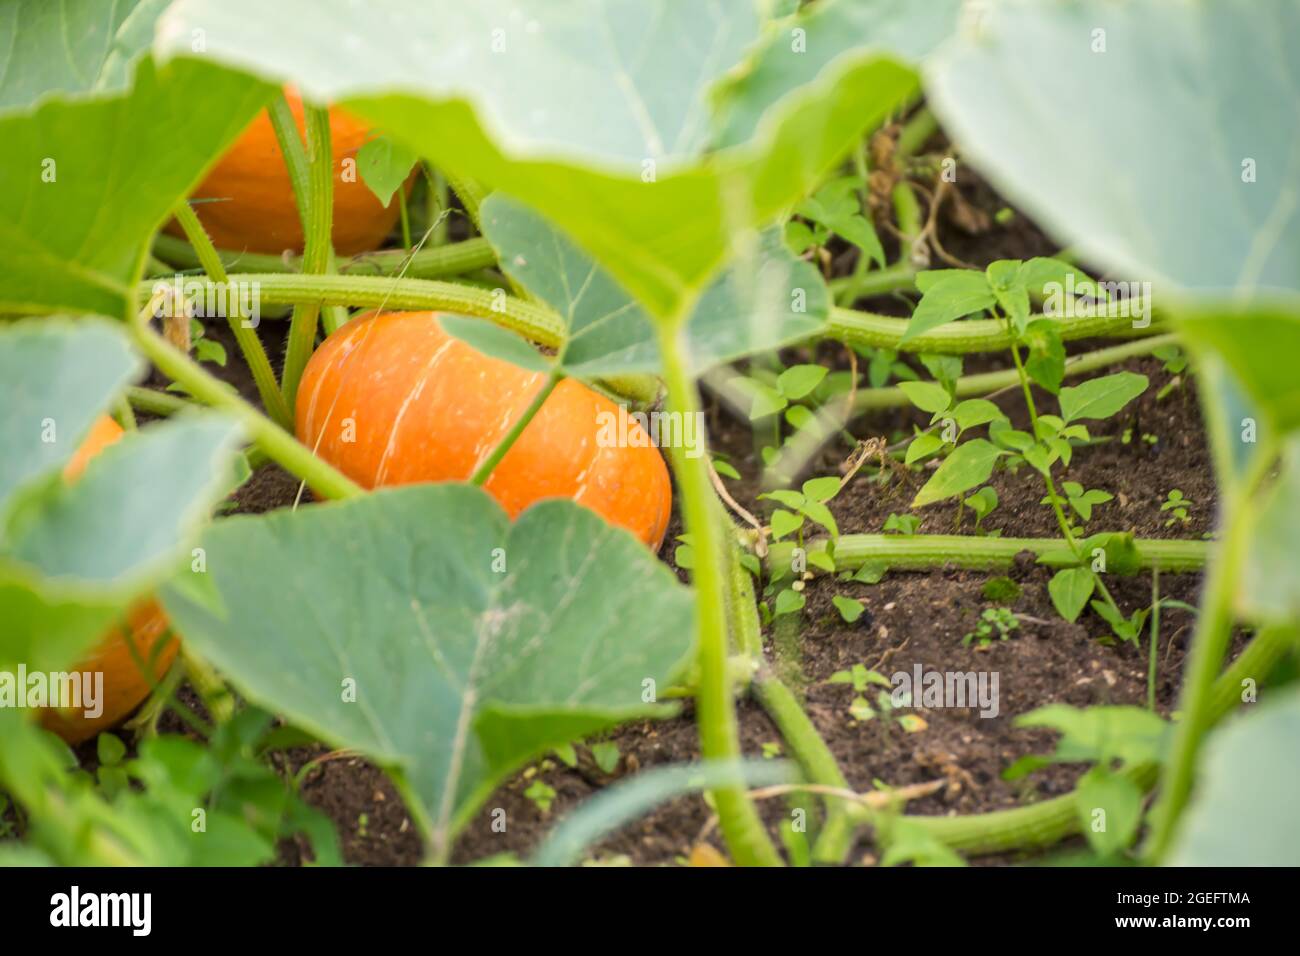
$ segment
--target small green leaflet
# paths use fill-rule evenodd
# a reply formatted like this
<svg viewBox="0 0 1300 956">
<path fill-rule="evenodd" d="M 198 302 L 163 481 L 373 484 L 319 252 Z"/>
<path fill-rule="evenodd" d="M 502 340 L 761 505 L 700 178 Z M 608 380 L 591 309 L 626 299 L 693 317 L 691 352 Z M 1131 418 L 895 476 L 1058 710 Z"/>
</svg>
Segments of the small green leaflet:
<svg viewBox="0 0 1300 956">
<path fill-rule="evenodd" d="M 357 169 L 365 183 L 385 207 L 389 205 L 395 193 L 407 179 L 418 159 L 418 154 L 395 142 L 390 136 L 380 136 L 366 142 L 357 152 Z"/>
<path fill-rule="evenodd" d="M 1092 594 L 1095 586 L 1095 580 L 1090 568 L 1075 567 L 1059 570 L 1049 582 L 1048 589 L 1054 606 L 1064 619 L 1072 623 L 1076 621 Z"/>
<path fill-rule="evenodd" d="M 917 285 L 923 294 L 901 340 L 903 344 L 925 332 L 966 316 L 986 310 L 995 304 L 996 299 L 983 273 L 964 270 L 942 270 L 917 274 Z"/>
<path fill-rule="evenodd" d="M 919 507 L 964 493 L 984 483 L 991 476 L 997 458 L 1006 453 L 985 439 L 973 439 L 960 445 L 940 466 L 918 493 L 912 503 L 912 507 Z"/>
<path fill-rule="evenodd" d="M 1061 387 L 1059 394 L 1061 416 L 1067 423 L 1082 419 L 1105 419 L 1117 413 L 1129 402 L 1144 392 L 1149 384 L 1146 376 L 1130 372 L 1122 372 L 1090 380 L 1078 386 Z"/>
</svg>

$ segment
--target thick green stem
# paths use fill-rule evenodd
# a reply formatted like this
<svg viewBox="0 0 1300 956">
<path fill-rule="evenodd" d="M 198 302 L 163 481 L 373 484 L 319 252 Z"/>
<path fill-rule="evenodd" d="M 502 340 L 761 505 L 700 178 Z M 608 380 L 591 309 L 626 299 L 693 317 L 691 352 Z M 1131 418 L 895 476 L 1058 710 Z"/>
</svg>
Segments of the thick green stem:
<svg viewBox="0 0 1300 956">
<path fill-rule="evenodd" d="M 1041 471 L 1048 493 L 1048 498 L 1063 536 L 1071 549 L 1080 556 L 1080 565 L 1087 567 L 1096 587 L 1117 618 L 1122 616 L 1114 599 L 1099 572 L 1083 561 L 1083 555 L 1064 511 L 1064 499 L 1059 495 L 1049 464 Z M 1039 419 L 1032 393 L 1031 383 L 1019 354 L 1019 344 L 1013 341 L 1011 348 L 1014 363 L 1020 382 L 1027 409 L 1030 415 L 1031 433 L 1036 438 L 1040 434 Z"/>
<path fill-rule="evenodd" d="M 335 257 L 334 272 L 345 275 L 393 275 L 399 273 L 404 277 L 432 279 L 456 276 L 496 265 L 496 254 L 487 239 L 479 237 L 448 245 L 434 246 L 428 245 L 414 252 L 398 249 L 362 253 L 349 257 Z M 302 271 L 301 257 L 218 250 L 223 265 L 228 269 L 239 267 L 246 271 L 261 273 L 298 273 Z M 154 252 L 174 268 L 185 269 L 200 268 L 199 258 L 190 244 L 177 237 L 161 234 L 154 241 Z"/>
<path fill-rule="evenodd" d="M 922 106 L 905 124 L 898 137 L 894 154 L 897 161 L 914 155 L 938 129 L 938 120 L 928 107 Z"/>
<path fill-rule="evenodd" d="M 486 483 L 496 467 L 519 438 L 565 375 L 561 369 L 555 368 L 548 376 L 521 417 L 517 420 L 488 457 L 480 464 L 471 477 L 471 483 L 480 487 Z"/>
<path fill-rule="evenodd" d="M 284 160 L 298 207 L 300 221 L 305 225 L 309 218 L 310 191 L 309 162 L 290 106 L 282 92 L 268 106 L 268 114 Z"/>
<path fill-rule="evenodd" d="M 893 571 L 924 571 L 946 566 L 971 570 L 1004 570 L 1015 566 L 1017 555 L 1026 552 L 1036 555 L 1040 564 L 1052 568 L 1078 567 L 1080 560 L 1061 538 L 1020 538 L 948 535 L 845 534 L 835 541 L 834 558 L 838 570 L 854 570 L 868 564 Z M 1198 572 L 1205 566 L 1210 544 L 1204 540 L 1134 539 L 1134 545 L 1140 569 L 1160 568 L 1164 573 Z M 772 545 L 768 558 L 769 567 L 774 569 L 791 567 L 793 543 L 778 542 Z M 808 551 L 820 550 L 826 539 L 815 539 L 807 543 Z"/>
<path fill-rule="evenodd" d="M 173 394 L 153 389 L 136 386 L 128 386 L 125 391 L 125 397 L 132 407 L 140 411 L 159 416 L 170 416 L 187 409 L 195 407 L 193 403 Z"/>
<path fill-rule="evenodd" d="M 292 416 L 281 392 L 274 372 L 261 341 L 253 327 L 246 324 L 238 306 L 240 295 L 226 295 L 227 322 L 244 357 L 264 406 L 273 419 L 284 428 L 292 428 Z M 229 279 L 220 257 L 198 218 L 187 202 L 183 200 L 175 207 L 175 218 L 180 223 L 209 279 L 215 283 L 229 287 Z"/>
<path fill-rule="evenodd" d="M 929 354 L 959 354 L 1007 350 L 1016 338 L 1001 319 L 977 319 L 952 322 L 902 342 L 909 320 L 832 306 L 825 331 L 817 338 L 831 338 L 853 345 Z M 1062 319 L 1036 315 L 1033 319 L 1046 318 L 1058 325 L 1058 331 L 1063 341 L 1094 337 L 1145 337 L 1164 330 L 1154 319 L 1147 328 L 1134 328 L 1130 316 L 1099 316 Z"/>
<path fill-rule="evenodd" d="M 318 275 L 325 274 L 332 260 L 332 184 L 333 166 L 328 109 L 307 105 L 305 109 L 310 189 L 305 224 L 305 240 L 303 262 L 304 273 Z M 308 301 L 295 304 L 286 352 L 282 388 L 287 407 L 293 409 L 301 376 L 314 349 L 321 303 Z"/>
<path fill-rule="evenodd" d="M 120 396 L 114 403 L 113 417 L 124 430 L 135 430 L 138 426 L 132 405 L 126 396 Z"/>
<path fill-rule="evenodd" d="M 1068 378 L 1098 370 L 1133 357 L 1145 355 L 1165 345 L 1175 344 L 1178 340 L 1176 335 L 1169 334 L 1147 339 L 1143 339 L 1073 356 L 1066 361 L 1064 375 Z M 964 376 L 955 382 L 955 395 L 957 399 L 982 396 L 1016 386 L 1020 380 L 1017 370 L 1013 368 L 1001 371 Z M 897 387 L 859 390 L 855 400 L 854 413 L 860 414 L 879 409 L 908 406 L 911 402 L 903 391 Z"/>
<path fill-rule="evenodd" d="M 479 207 L 487 194 L 483 187 L 470 178 L 444 169 L 440 170 L 453 191 L 460 200 L 462 205 L 475 227 L 481 231 Z"/>
<path fill-rule="evenodd" d="M 725 570 L 727 562 L 708 473 L 708 459 L 688 456 L 682 447 L 672 447 L 672 459 L 678 482 L 679 500 L 686 532 L 692 536 L 695 554 L 693 576 L 696 610 L 698 678 L 696 704 L 702 755 L 707 760 L 736 761 L 741 754 L 728 665 Z M 739 777 L 735 784 L 712 791 L 720 828 L 734 861 L 741 865 L 781 865 L 781 861 Z M 670 411 L 689 421 L 699 418 L 699 399 L 681 353 L 678 332 L 684 321 L 661 323 L 659 339 Z"/>
<path fill-rule="evenodd" d="M 755 676 L 751 686 L 757 698 L 778 728 L 809 783 L 844 790 L 851 789 L 834 756 L 793 693 L 770 668 L 764 666 Z M 870 818 L 865 806 L 828 795 L 824 800 L 826 816 L 813 848 L 813 862 L 838 865 L 843 863 L 850 849 L 856 829 Z"/>
<path fill-rule="evenodd" d="M 308 483 L 315 492 L 329 498 L 347 498 L 364 493 L 362 488 L 307 449 L 290 434 L 247 403 L 230 386 L 213 376 L 155 332 L 143 317 L 132 324 L 133 338 L 140 349 L 160 371 L 183 386 L 198 400 L 207 405 L 232 413 L 241 423 L 252 440 L 288 471 Z"/>
<path fill-rule="evenodd" d="M 430 242 L 435 246 L 445 245 L 448 240 L 448 216 L 444 213 L 448 210 L 449 200 L 449 189 L 446 178 L 439 170 L 431 174 L 427 165 L 422 165 L 426 178 L 428 189 L 428 220 L 434 224 Z"/>
<path fill-rule="evenodd" d="M 902 244 L 901 257 L 903 261 L 912 261 L 913 245 L 921 230 L 921 208 L 910 182 L 902 181 L 895 186 L 892 193 L 892 199 Z"/>
<path fill-rule="evenodd" d="M 831 280 L 828 285 L 836 301 L 847 306 L 858 300 L 913 287 L 915 282 L 916 269 L 909 263 L 905 261 L 884 268 L 865 272 Z"/>
<path fill-rule="evenodd" d="M 751 575 L 741 562 L 741 549 L 736 527 L 727 515 L 719 499 L 715 499 L 720 522 L 727 542 L 728 564 L 728 618 L 731 623 L 731 632 L 735 648 L 748 660 L 751 673 L 745 677 L 747 682 L 752 676 L 752 671 L 763 662 L 763 652 L 761 626 L 756 605 L 756 597 Z"/>
<path fill-rule="evenodd" d="M 970 856 L 1047 847 L 1079 832 L 1080 823 L 1076 795 L 1071 793 L 1028 806 L 982 814 L 949 817 L 909 816 L 908 820 L 921 826 L 951 848 Z M 1289 650 L 1296 638 L 1295 631 L 1287 627 L 1261 631 L 1214 684 L 1208 710 L 1212 724 L 1229 713 L 1240 703 L 1241 684 L 1244 679 L 1263 680 Z M 1156 784 L 1159 769 L 1150 763 L 1125 769 L 1124 773 L 1145 792 Z"/>
<path fill-rule="evenodd" d="M 1160 589 L 1159 580 L 1160 570 L 1157 566 L 1153 571 L 1151 618 L 1149 640 L 1148 678 L 1148 709 L 1154 712 L 1155 708 L 1156 686 L 1161 608 Z"/>
<path fill-rule="evenodd" d="M 341 275 L 262 274 L 233 274 L 232 281 L 256 283 L 262 305 L 280 305 L 307 302 L 398 310 L 441 311 L 483 317 L 547 348 L 559 348 L 564 342 L 567 329 L 562 318 L 550 309 L 509 296 L 499 296 L 488 290 L 437 280 Z"/>
<path fill-rule="evenodd" d="M 1226 526 L 1209 571 L 1196 626 L 1190 644 L 1180 701 L 1181 719 L 1176 726 L 1170 751 L 1162 776 L 1160 797 L 1152 812 L 1151 832 L 1143 852 L 1148 861 L 1158 863 L 1168 851 L 1180 817 L 1191 793 L 1198 751 L 1213 718 L 1214 679 L 1229 646 L 1233 622 L 1233 603 L 1250 539 L 1253 496 L 1274 461 L 1273 449 L 1267 443 L 1254 454 L 1246 479 L 1236 487 L 1223 512 Z"/>
<path fill-rule="evenodd" d="M 437 311 L 476 316 L 490 321 L 544 347 L 559 350 L 565 343 L 567 328 L 563 318 L 547 307 L 487 289 L 443 281 L 375 276 L 247 273 L 231 275 L 232 282 L 247 283 L 256 290 L 261 304 L 267 306 L 292 304 L 309 300 L 325 305 L 344 305 L 395 310 Z M 605 384 L 620 396 L 644 403 L 654 402 L 660 394 L 660 384 L 653 376 L 629 374 L 605 379 Z"/>
<path fill-rule="evenodd" d="M 402 236 L 402 245 L 403 251 L 410 250 L 412 244 L 410 222 L 410 217 L 408 207 L 407 196 L 405 188 L 399 188 L 398 195 Z"/>
</svg>

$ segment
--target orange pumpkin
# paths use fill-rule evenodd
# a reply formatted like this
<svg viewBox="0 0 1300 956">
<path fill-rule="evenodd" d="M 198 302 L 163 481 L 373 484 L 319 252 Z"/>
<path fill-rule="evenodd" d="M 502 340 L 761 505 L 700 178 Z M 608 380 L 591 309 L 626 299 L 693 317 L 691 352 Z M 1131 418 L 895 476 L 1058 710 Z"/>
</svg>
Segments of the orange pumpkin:
<svg viewBox="0 0 1300 956">
<path fill-rule="evenodd" d="M 308 362 L 297 397 L 296 430 L 300 441 L 364 487 L 468 479 L 524 413 L 545 381 L 545 376 L 483 354 L 445 332 L 433 312 L 371 314 L 353 319 L 330 336 Z M 613 402 L 574 379 L 559 383 L 492 473 L 484 486 L 512 517 L 539 500 L 558 497 L 571 498 L 658 549 L 671 514 L 671 486 L 664 460 L 636 420 L 626 420 L 626 443 L 601 441 L 602 424 L 622 412 Z"/>
<path fill-rule="evenodd" d="M 302 251 L 304 235 L 288 171 L 268 114 L 264 112 L 257 117 L 199 185 L 192 198 L 212 202 L 196 202 L 193 207 L 215 245 L 221 249 L 277 254 L 287 249 Z M 337 254 L 350 255 L 379 248 L 401 212 L 396 194 L 385 208 L 362 180 L 354 165 L 344 177 L 344 160 L 355 160 L 359 148 L 373 136 L 371 128 L 338 108 L 330 108 L 330 122 L 333 159 L 333 243 Z M 301 135 L 305 127 L 302 99 L 291 90 L 285 94 Z M 174 221 L 167 230 L 179 236 L 184 233 Z M 409 191 L 415 175 L 403 187 Z"/>
<path fill-rule="evenodd" d="M 88 718 L 80 711 L 65 712 L 46 710 L 42 715 L 42 724 L 71 744 L 80 743 L 117 724 L 146 699 L 151 690 L 151 682 L 140 672 L 127 641 L 131 642 L 142 661 L 154 660 L 154 680 L 162 679 L 178 652 L 178 643 L 172 638 L 155 652 L 155 646 L 168 635 L 169 625 L 164 613 L 155 600 L 147 599 L 130 609 L 127 615 L 126 628 L 116 627 L 108 632 L 91 654 L 75 667 L 75 671 L 103 674 L 103 711 L 98 717 Z M 110 417 L 104 416 L 95 421 L 89 434 L 64 468 L 64 478 L 71 482 L 79 477 L 89 462 L 98 452 L 122 437 L 122 429 Z"/>
</svg>

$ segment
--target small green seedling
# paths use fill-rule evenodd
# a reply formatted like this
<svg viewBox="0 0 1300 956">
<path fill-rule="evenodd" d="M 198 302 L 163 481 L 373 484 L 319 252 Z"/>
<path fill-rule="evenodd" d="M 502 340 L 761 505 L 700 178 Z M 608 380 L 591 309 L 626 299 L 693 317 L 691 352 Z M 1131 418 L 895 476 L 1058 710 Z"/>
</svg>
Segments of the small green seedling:
<svg viewBox="0 0 1300 956">
<path fill-rule="evenodd" d="M 101 733 L 96 739 L 96 747 L 99 764 L 97 772 L 97 781 L 102 792 L 110 799 L 130 785 L 124 762 L 128 751 L 125 745 L 115 734 Z"/>
<path fill-rule="evenodd" d="M 802 545 L 805 520 L 810 520 L 824 528 L 834 538 L 838 537 L 838 528 L 834 518 L 826 504 L 838 492 L 840 485 L 839 478 L 817 478 L 804 483 L 802 490 L 782 489 L 762 494 L 758 497 L 763 500 L 772 500 L 784 506 L 773 511 L 769 522 L 773 539 L 779 540 L 795 534 Z"/>
<path fill-rule="evenodd" d="M 836 684 L 851 684 L 857 693 L 863 693 L 870 685 L 875 684 L 887 688 L 893 687 L 888 678 L 876 671 L 866 668 L 864 664 L 859 663 L 854 665 L 848 670 L 839 670 L 833 673 L 828 682 Z"/>
<path fill-rule="evenodd" d="M 895 533 L 908 536 L 916 534 L 921 524 L 923 519 L 917 516 L 909 514 L 899 514 L 891 513 L 886 520 L 883 527 L 884 533 Z"/>
<path fill-rule="evenodd" d="M 996 490 L 990 486 L 985 486 L 963 500 L 964 506 L 970 508 L 975 514 L 975 530 L 981 530 L 981 522 L 999 506 L 999 500 Z M 996 535 L 1000 533 L 995 531 L 989 534 Z"/>
<path fill-rule="evenodd" d="M 548 814 L 557 795 L 556 791 L 542 780 L 538 779 L 533 781 L 531 785 L 525 790 L 524 794 L 538 809 L 544 815 Z"/>
<path fill-rule="evenodd" d="M 1019 621 L 1007 607 L 986 608 L 982 613 L 980 622 L 974 631 L 965 635 L 962 640 L 963 646 L 969 646 L 974 640 L 979 647 L 987 647 L 996 639 L 1004 641 L 1008 639 L 1011 632 L 1019 628 Z"/>
<path fill-rule="evenodd" d="M 782 746 L 779 742 L 773 741 L 768 741 L 761 744 L 761 749 L 762 757 L 769 760 L 778 758 L 783 754 Z"/>
<path fill-rule="evenodd" d="M 590 748 L 594 761 L 602 772 L 612 775 L 618 767 L 621 757 L 620 749 L 617 743 L 610 741 L 603 741 L 592 744 Z"/>
<path fill-rule="evenodd" d="M 846 623 L 854 624 L 862 615 L 866 607 L 861 601 L 836 594 L 831 601 L 839 612 L 841 617 Z"/>
<path fill-rule="evenodd" d="M 845 176 L 832 179 L 796 207 L 794 212 L 806 222 L 792 219 L 786 226 L 785 239 L 788 246 L 796 255 L 801 255 L 811 249 L 824 247 L 834 234 L 860 249 L 865 258 L 883 268 L 886 264 L 885 253 L 869 215 L 864 215 L 862 195 L 864 180 L 857 176 Z"/>
<path fill-rule="evenodd" d="M 1152 355 L 1163 362 L 1163 370 L 1173 376 L 1157 393 L 1156 397 L 1158 402 L 1183 385 L 1183 372 L 1188 368 L 1188 360 L 1186 355 L 1178 345 L 1172 344 L 1153 349 Z"/>
<path fill-rule="evenodd" d="M 1091 521 L 1092 511 L 1095 506 L 1106 503 L 1113 500 L 1114 496 L 1108 492 L 1097 489 L 1085 489 L 1081 484 L 1071 481 L 1066 481 L 1061 483 L 1061 488 L 1065 493 L 1067 503 L 1083 522 Z M 1048 505 L 1052 504 L 1053 499 L 1051 493 L 1041 500 L 1039 504 Z"/>
<path fill-rule="evenodd" d="M 772 614 L 773 618 L 801 611 L 806 603 L 806 596 L 802 593 L 803 587 L 803 581 L 797 581 L 792 585 L 782 590 L 777 594 Z"/>
<path fill-rule="evenodd" d="M 915 370 L 899 359 L 897 351 L 881 348 L 855 347 L 855 351 L 867 361 L 867 379 L 871 388 L 884 388 L 891 380 L 904 381 L 917 381 L 919 377 Z"/>
<path fill-rule="evenodd" d="M 1172 489 L 1160 508 L 1161 512 L 1171 511 L 1171 515 L 1165 523 L 1166 528 L 1180 522 L 1185 525 L 1190 522 L 1189 512 L 1194 503 L 1189 499 L 1185 498 L 1181 490 L 1177 489 Z"/>
</svg>

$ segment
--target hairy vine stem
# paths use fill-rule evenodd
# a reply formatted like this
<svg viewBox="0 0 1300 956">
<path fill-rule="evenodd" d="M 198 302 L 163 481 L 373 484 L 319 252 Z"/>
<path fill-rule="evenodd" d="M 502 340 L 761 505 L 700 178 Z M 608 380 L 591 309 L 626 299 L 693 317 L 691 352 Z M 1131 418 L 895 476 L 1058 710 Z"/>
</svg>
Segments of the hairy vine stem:
<svg viewBox="0 0 1300 956">
<path fill-rule="evenodd" d="M 259 395 L 268 414 L 282 427 L 288 429 L 292 427 L 292 416 L 279 387 L 275 374 L 260 339 L 252 326 L 246 326 L 237 306 L 241 296 L 227 295 L 227 321 L 252 375 Z M 186 234 L 201 265 L 210 280 L 222 286 L 229 286 L 228 276 L 216 250 L 197 216 L 187 201 L 183 200 L 175 208 L 175 217 Z"/>
<path fill-rule="evenodd" d="M 308 105 L 305 109 L 308 153 L 309 190 L 304 223 L 305 243 L 303 261 L 304 272 L 310 274 L 324 274 L 332 261 L 332 154 L 329 115 L 327 109 Z M 284 364 L 282 389 L 287 407 L 293 408 L 302 374 L 313 351 L 321 307 L 321 302 L 308 300 L 294 306 Z"/>
<path fill-rule="evenodd" d="M 496 253 L 485 238 L 477 237 L 459 242 L 437 246 L 428 245 L 413 252 L 402 249 L 394 249 L 360 253 L 349 257 L 335 256 L 334 271 L 339 274 L 383 276 L 401 273 L 404 277 L 434 279 L 460 275 L 496 265 Z M 239 267 L 247 271 L 262 273 L 298 273 L 302 271 L 302 257 L 222 250 L 218 250 L 219 257 L 227 270 Z M 174 268 L 185 269 L 201 269 L 201 262 L 194 248 L 183 239 L 160 233 L 155 239 L 153 248 L 156 256 Z"/>
<path fill-rule="evenodd" d="M 363 494 L 363 489 L 323 460 L 317 457 L 291 434 L 272 421 L 239 396 L 233 388 L 212 375 L 154 331 L 149 324 L 157 298 L 134 316 L 129 328 L 133 339 L 142 352 L 157 368 L 174 381 L 182 385 L 200 402 L 230 413 L 240 421 L 247 433 L 267 455 L 323 496 L 331 498 L 345 498 Z"/>
<path fill-rule="evenodd" d="M 681 447 L 673 447 L 672 455 L 685 531 L 692 536 L 695 554 L 693 577 L 696 611 L 698 678 L 696 704 L 702 756 L 707 760 L 736 762 L 740 751 L 731 677 L 728 671 L 728 626 L 725 598 L 729 586 L 724 574 L 728 563 L 706 460 L 688 457 Z M 733 784 L 712 791 L 722 833 L 735 863 L 742 865 L 781 866 L 781 858 L 772 844 L 739 775 Z M 680 349 L 679 334 L 689 310 L 659 324 L 659 342 L 667 387 L 669 409 L 687 419 L 695 419 L 700 401 Z"/>
<path fill-rule="evenodd" d="M 1203 594 L 1202 604 L 1190 645 L 1180 700 L 1182 719 L 1176 726 L 1169 755 L 1161 779 L 1160 797 L 1152 811 L 1151 831 L 1143 853 L 1149 862 L 1160 862 L 1169 849 L 1180 817 L 1191 794 L 1197 754 L 1205 735 L 1215 718 L 1216 693 L 1215 676 L 1227 651 L 1231 637 L 1234 600 L 1252 530 L 1252 501 L 1275 459 L 1275 447 L 1267 441 L 1255 452 L 1243 481 L 1234 490 L 1225 508 L 1226 528 L 1217 547 Z"/>
<path fill-rule="evenodd" d="M 1001 319 L 980 319 L 951 322 L 902 342 L 909 320 L 836 307 L 832 307 L 825 332 L 817 337 L 836 339 L 848 345 L 891 349 L 900 351 L 933 354 L 958 354 L 1007 350 L 1016 337 Z M 1046 318 L 1055 323 L 1063 341 L 1095 337 L 1145 337 L 1163 331 L 1159 323 L 1153 320 L 1147 327 L 1135 328 L 1131 317 L 1098 315 L 1065 319 L 1036 315 L 1033 319 Z"/>
<path fill-rule="evenodd" d="M 1078 567 L 1079 561 L 1063 539 L 1055 538 L 1020 538 L 955 535 L 843 534 L 835 541 L 834 558 L 838 570 L 855 570 L 865 565 L 900 571 L 921 571 L 949 565 L 968 570 L 1003 570 L 1014 566 L 1018 555 L 1026 552 L 1036 555 L 1042 565 L 1052 568 Z M 1142 570 L 1158 567 L 1165 573 L 1194 572 L 1205 567 L 1211 543 L 1201 540 L 1154 539 L 1133 539 L 1136 555 Z M 778 542 L 771 545 L 767 563 L 773 568 L 788 568 L 792 560 L 794 543 Z M 826 539 L 812 539 L 806 547 L 812 552 L 825 545 Z"/>
</svg>

